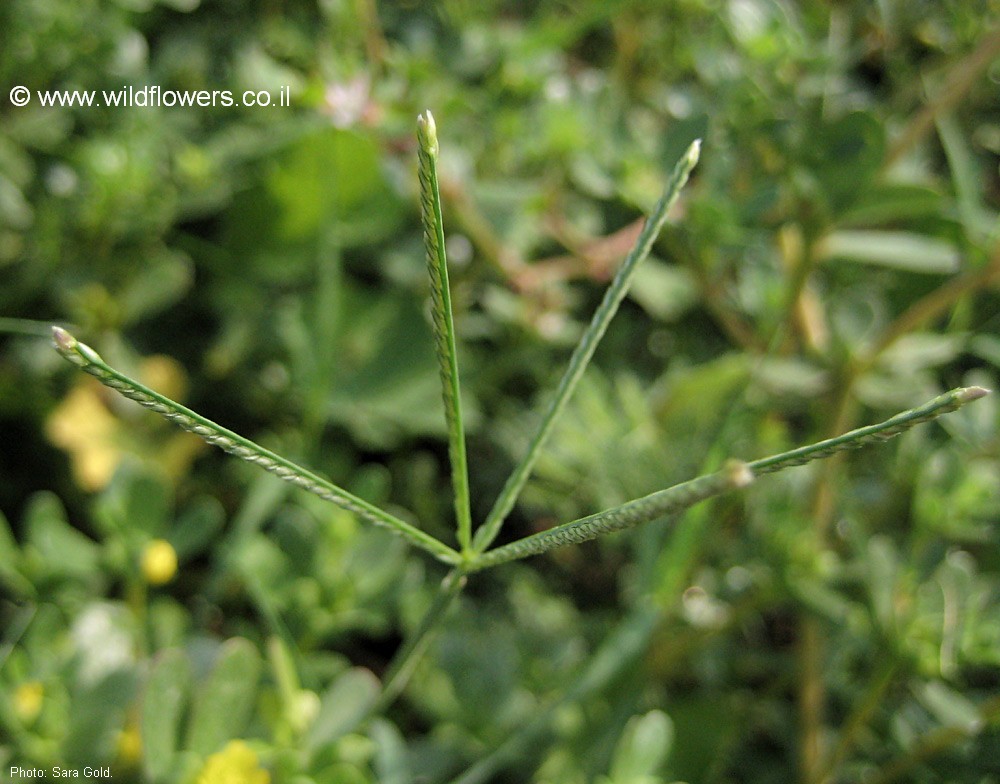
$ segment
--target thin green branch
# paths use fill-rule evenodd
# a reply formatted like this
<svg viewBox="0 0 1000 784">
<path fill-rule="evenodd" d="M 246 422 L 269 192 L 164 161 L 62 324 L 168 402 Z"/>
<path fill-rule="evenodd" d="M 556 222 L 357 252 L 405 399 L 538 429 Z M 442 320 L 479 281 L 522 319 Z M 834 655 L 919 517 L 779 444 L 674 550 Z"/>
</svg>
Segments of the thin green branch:
<svg viewBox="0 0 1000 784">
<path fill-rule="evenodd" d="M 513 507 L 556 421 L 583 374 L 610 322 L 627 293 L 630 282 L 638 265 L 649 253 L 666 220 L 669 211 L 698 161 L 701 141 L 695 140 L 676 165 L 663 194 L 646 223 L 635 245 L 622 264 L 571 357 L 567 368 L 532 440 L 527 452 L 508 479 L 482 527 L 477 531 L 473 541 L 474 551 L 483 552 L 495 539 L 506 517 Z"/>
<path fill-rule="evenodd" d="M 435 121 L 429 110 L 418 117 L 418 170 L 421 194 L 421 208 L 424 240 L 432 301 L 432 319 L 449 440 L 449 451 L 459 547 L 464 554 L 468 554 L 471 537 L 471 519 L 469 486 L 464 429 L 461 405 L 457 353 L 448 275 L 442 214 L 437 171 L 438 144 Z"/>
<path fill-rule="evenodd" d="M 358 515 L 375 524 L 390 528 L 413 544 L 449 564 L 457 564 L 462 558 L 455 550 L 426 533 L 354 495 L 312 472 L 213 422 L 109 367 L 95 351 L 59 327 L 52 327 L 54 346 L 62 356 L 112 389 L 172 421 L 183 429 L 193 433 L 208 442 L 287 481 Z"/>
</svg>

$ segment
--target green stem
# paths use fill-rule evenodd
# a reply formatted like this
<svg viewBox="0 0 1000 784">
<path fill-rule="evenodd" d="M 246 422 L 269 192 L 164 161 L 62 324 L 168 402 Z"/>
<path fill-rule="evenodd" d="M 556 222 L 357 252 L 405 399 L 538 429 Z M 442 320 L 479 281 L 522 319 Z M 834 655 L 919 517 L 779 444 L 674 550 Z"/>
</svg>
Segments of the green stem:
<svg viewBox="0 0 1000 784">
<path fill-rule="evenodd" d="M 506 517 L 513 507 L 556 421 L 583 374 L 609 324 L 627 293 L 630 282 L 638 265 L 649 253 L 666 220 L 670 209 L 698 160 L 701 142 L 696 140 L 687 150 L 675 167 L 664 193 L 646 222 L 636 244 L 623 262 L 594 315 L 589 326 L 573 352 L 566 370 L 533 438 L 527 452 L 508 479 L 482 527 L 477 531 L 473 541 L 473 550 L 482 553 L 494 541 Z"/>
<path fill-rule="evenodd" d="M 417 627 L 394 657 L 383 679 L 383 689 L 378 699 L 371 709 L 372 715 L 377 715 L 386 709 L 402 691 L 445 617 L 448 609 L 456 598 L 465 584 L 467 578 L 456 568 L 445 577 L 435 598 Z"/>
<path fill-rule="evenodd" d="M 797 629 L 801 640 L 797 647 L 798 662 L 797 671 L 798 686 L 796 696 L 800 726 L 799 757 L 800 781 L 804 784 L 822 784 L 818 775 L 822 754 L 822 740 L 823 707 L 825 703 L 825 684 L 822 676 L 824 637 L 819 620 L 812 616 L 803 616 Z"/>
<path fill-rule="evenodd" d="M 461 403 L 456 343 L 446 257 L 442 212 L 436 163 L 439 150 L 435 122 L 429 110 L 418 117 L 418 171 L 420 184 L 423 231 L 428 271 L 431 285 L 432 319 L 449 440 L 449 451 L 459 548 L 467 556 L 471 539 L 471 510 L 466 449 Z"/>
<path fill-rule="evenodd" d="M 217 424 L 148 388 L 108 366 L 95 351 L 59 327 L 52 327 L 54 346 L 62 356 L 112 389 L 170 420 L 182 428 L 233 455 L 258 466 L 288 482 L 319 496 L 378 525 L 389 527 L 415 545 L 450 564 L 457 564 L 462 558 L 455 550 L 426 533 L 354 495 L 312 472 Z"/>
</svg>

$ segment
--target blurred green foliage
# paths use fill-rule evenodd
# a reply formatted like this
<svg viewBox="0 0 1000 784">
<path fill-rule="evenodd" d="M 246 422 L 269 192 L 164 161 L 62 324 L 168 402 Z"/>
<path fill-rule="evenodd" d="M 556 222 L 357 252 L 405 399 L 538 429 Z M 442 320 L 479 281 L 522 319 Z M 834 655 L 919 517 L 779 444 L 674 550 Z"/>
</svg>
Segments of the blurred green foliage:
<svg viewBox="0 0 1000 784">
<path fill-rule="evenodd" d="M 292 107 L 56 107 L 0 105 L 0 587 L 0 768 L 111 765 L 117 781 L 195 781 L 208 760 L 269 771 L 272 782 L 536 781 L 541 782 L 1000 782 L 1000 481 L 1000 413 L 993 397 L 878 449 L 788 472 L 683 517 L 475 577 L 397 704 L 371 714 L 388 660 L 428 607 L 443 573 L 394 537 L 213 451 L 198 451 L 162 423 L 70 370 L 21 319 L 70 323 L 113 364 L 173 388 L 193 409 L 320 470 L 370 502 L 410 511 L 423 528 L 444 539 L 452 528 L 444 429 L 428 320 L 415 171 L 414 117 L 429 106 L 438 118 L 447 230 L 470 438 L 474 516 L 481 521 L 530 431 L 536 410 L 673 162 L 695 137 L 705 138 L 701 165 L 539 465 L 511 525 L 521 535 L 686 479 L 729 455 L 756 458 L 871 422 L 960 384 L 996 388 L 1000 354 L 1000 120 L 996 117 L 1000 6 L 993 0 L 870 3 L 737 0 L 506 3 L 242 2 L 9 0 L 0 7 L 0 84 L 38 89 L 291 90 Z M 177 551 L 177 576 L 159 585 L 143 569 L 144 552 L 161 539 Z M 65 442 L 54 422 L 67 421 L 87 437 Z"/>
</svg>

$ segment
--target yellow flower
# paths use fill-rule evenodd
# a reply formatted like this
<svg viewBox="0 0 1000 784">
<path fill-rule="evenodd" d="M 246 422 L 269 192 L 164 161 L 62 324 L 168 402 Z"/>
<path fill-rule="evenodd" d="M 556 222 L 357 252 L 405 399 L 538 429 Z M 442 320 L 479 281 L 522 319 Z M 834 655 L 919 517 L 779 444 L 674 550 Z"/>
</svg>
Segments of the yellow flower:
<svg viewBox="0 0 1000 784">
<path fill-rule="evenodd" d="M 197 780 L 197 784 L 270 784 L 270 774 L 259 766 L 257 755 L 246 743 L 240 740 L 232 740 L 223 749 L 208 758 Z"/>
<path fill-rule="evenodd" d="M 172 424 L 164 422 L 156 432 L 148 433 L 137 429 L 126 419 L 119 418 L 112 412 L 135 404 L 120 401 L 93 379 L 82 378 L 49 417 L 46 428 L 49 439 L 69 454 L 77 483 L 86 491 L 98 491 L 106 486 L 126 453 L 141 457 L 146 463 L 162 470 L 170 477 L 182 476 L 200 451 L 206 448 L 204 442 L 193 434 L 176 432 Z M 167 357 L 158 355 L 142 359 L 138 376 L 148 385 L 174 399 L 183 399 L 186 387 L 184 371 L 177 362 Z"/>
<path fill-rule="evenodd" d="M 170 581 L 177 572 L 177 553 L 170 543 L 162 539 L 154 539 L 145 546 L 141 556 L 141 566 L 142 572 L 147 582 L 152 585 L 162 585 Z"/>
<path fill-rule="evenodd" d="M 32 681 L 19 685 L 15 691 L 13 697 L 15 713 L 24 724 L 29 725 L 34 722 L 41 710 L 44 693 L 44 687 L 40 682 Z"/>
<path fill-rule="evenodd" d="M 46 429 L 51 442 L 71 454 L 73 468 L 78 484 L 87 491 L 94 491 L 103 488 L 110 479 L 121 458 L 121 452 L 116 439 L 117 424 L 116 419 L 102 402 L 100 388 L 91 380 L 85 380 L 70 391 L 64 400 L 50 416 Z"/>
<path fill-rule="evenodd" d="M 142 755 L 142 740 L 139 728 L 135 723 L 129 722 L 119 733 L 116 744 L 117 758 L 120 765 L 130 768 L 134 767 L 140 762 Z"/>
</svg>

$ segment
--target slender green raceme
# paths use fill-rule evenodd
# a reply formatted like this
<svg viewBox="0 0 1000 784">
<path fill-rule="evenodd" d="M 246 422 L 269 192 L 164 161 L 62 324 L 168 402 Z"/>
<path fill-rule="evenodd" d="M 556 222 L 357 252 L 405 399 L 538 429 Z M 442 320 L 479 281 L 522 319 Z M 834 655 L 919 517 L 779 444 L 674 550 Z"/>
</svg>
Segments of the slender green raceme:
<svg viewBox="0 0 1000 784">
<path fill-rule="evenodd" d="M 916 408 L 900 413 L 881 423 L 860 428 L 818 443 L 747 463 L 732 460 L 719 472 L 697 478 L 599 513 L 566 523 L 488 551 L 475 560 L 466 571 L 477 571 L 509 561 L 540 554 L 559 546 L 586 541 L 604 534 L 626 529 L 680 512 L 707 498 L 748 485 L 758 476 L 829 457 L 838 452 L 888 440 L 920 424 L 956 410 L 965 404 L 987 395 L 989 390 L 979 387 L 956 388 Z"/>
<path fill-rule="evenodd" d="M 461 407 L 460 388 L 456 343 L 446 257 L 443 222 L 437 172 L 438 144 L 435 121 L 430 111 L 425 111 L 418 119 L 418 173 L 420 185 L 423 232 L 432 301 L 432 320 L 442 388 L 449 442 L 449 451 L 459 547 L 465 555 L 469 555 L 471 532 L 470 498 L 464 427 Z"/>
<path fill-rule="evenodd" d="M 456 564 L 462 559 L 455 550 L 412 525 L 380 509 L 308 470 L 225 428 L 144 386 L 107 365 L 95 351 L 59 327 L 52 327 L 52 334 L 55 347 L 63 357 L 95 377 L 102 383 L 143 406 L 165 417 L 184 429 L 230 453 L 372 522 L 390 528 L 418 547 L 431 553 L 446 563 Z"/>
<path fill-rule="evenodd" d="M 881 423 L 856 429 L 832 438 L 770 457 L 753 461 L 748 464 L 751 471 L 756 475 L 771 473 L 793 466 L 804 464 L 814 460 L 826 458 L 840 451 L 858 448 L 890 439 L 915 426 L 956 410 L 966 403 L 979 399 L 989 394 L 988 390 L 975 386 L 953 389 L 916 408 L 900 413 Z"/>
<path fill-rule="evenodd" d="M 669 211 L 698 161 L 700 153 L 700 140 L 696 140 L 688 148 L 675 167 L 662 196 L 647 220 L 635 245 L 620 267 L 593 316 L 591 322 L 571 356 L 566 370 L 542 418 L 537 431 L 521 461 L 512 472 L 484 523 L 477 531 L 473 541 L 473 548 L 478 552 L 484 552 L 497 536 L 506 517 L 510 512 L 554 426 L 556 420 L 564 408 L 583 374 L 617 309 L 627 294 L 630 283 L 638 266 L 648 255 L 667 218 Z"/>
<path fill-rule="evenodd" d="M 701 501 L 724 492 L 749 485 L 754 478 L 746 463 L 735 461 L 729 461 L 721 471 L 694 479 L 631 501 L 623 505 L 558 526 L 488 551 L 475 560 L 468 570 L 473 571 L 494 566 L 501 563 L 543 553 L 559 546 L 587 541 L 602 535 L 623 530 L 679 512 Z"/>
</svg>

